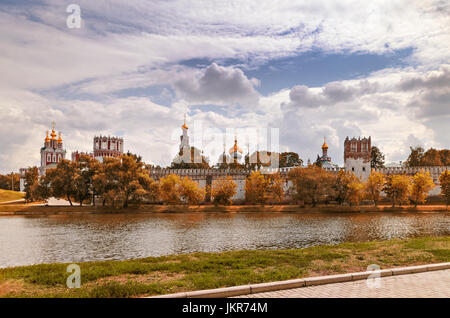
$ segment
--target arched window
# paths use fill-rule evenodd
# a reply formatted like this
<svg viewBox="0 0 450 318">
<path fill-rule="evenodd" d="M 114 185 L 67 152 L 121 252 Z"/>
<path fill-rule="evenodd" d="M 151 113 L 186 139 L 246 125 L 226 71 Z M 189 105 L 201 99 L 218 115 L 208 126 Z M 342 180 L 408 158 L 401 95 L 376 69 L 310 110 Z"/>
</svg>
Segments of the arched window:
<svg viewBox="0 0 450 318">
<path fill-rule="evenodd" d="M 47 162 L 51 162 L 51 155 L 49 152 L 47 155 Z"/>
<path fill-rule="evenodd" d="M 351 145 L 351 150 L 352 152 L 356 152 L 357 150 L 357 144 L 354 142 L 352 142 Z"/>
</svg>

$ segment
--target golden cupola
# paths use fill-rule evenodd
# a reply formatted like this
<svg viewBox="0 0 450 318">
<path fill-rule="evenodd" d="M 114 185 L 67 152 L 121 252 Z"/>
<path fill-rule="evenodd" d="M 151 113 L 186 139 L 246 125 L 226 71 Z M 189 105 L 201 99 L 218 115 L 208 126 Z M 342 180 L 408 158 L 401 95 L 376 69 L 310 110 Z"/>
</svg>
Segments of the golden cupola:
<svg viewBox="0 0 450 318">
<path fill-rule="evenodd" d="M 324 141 L 324 142 L 322 146 L 322 149 L 327 150 L 328 148 L 328 146 L 325 140 Z"/>
<path fill-rule="evenodd" d="M 47 130 L 46 135 L 45 141 L 46 143 L 50 141 L 50 139 L 48 135 L 48 131 Z"/>
<path fill-rule="evenodd" d="M 188 129 L 188 126 L 186 124 L 186 113 L 184 116 L 184 123 L 181 127 L 181 128 L 186 129 Z"/>
<path fill-rule="evenodd" d="M 229 153 L 231 154 L 235 153 L 239 153 L 242 154 L 243 152 L 243 151 L 237 144 L 237 137 L 235 137 L 235 142 L 233 147 L 231 149 L 230 147 Z"/>
<path fill-rule="evenodd" d="M 51 135 L 51 139 L 54 140 L 56 140 L 56 133 L 54 129 L 52 129 Z"/>
<path fill-rule="evenodd" d="M 57 143 L 62 143 L 63 141 L 61 136 L 61 132 L 59 132 L 59 137 L 57 141 L 59 142 Z"/>
</svg>

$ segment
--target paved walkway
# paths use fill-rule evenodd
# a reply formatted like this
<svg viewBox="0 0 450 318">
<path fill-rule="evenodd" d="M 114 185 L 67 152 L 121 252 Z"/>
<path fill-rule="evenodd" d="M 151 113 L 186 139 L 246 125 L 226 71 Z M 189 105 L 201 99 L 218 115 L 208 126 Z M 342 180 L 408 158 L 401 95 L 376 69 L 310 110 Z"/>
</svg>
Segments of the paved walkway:
<svg viewBox="0 0 450 318">
<path fill-rule="evenodd" d="M 237 298 L 256 298 L 260 297 L 269 298 L 337 298 L 376 298 L 380 297 L 395 298 L 402 297 L 400 298 L 416 297 L 420 298 L 431 297 L 436 297 L 450 298 L 450 269 L 412 274 L 408 274 L 396 276 L 391 276 L 379 278 L 379 288 L 369 288 L 366 280 L 338 283 L 323 285 L 291 289 L 240 296 Z"/>
</svg>

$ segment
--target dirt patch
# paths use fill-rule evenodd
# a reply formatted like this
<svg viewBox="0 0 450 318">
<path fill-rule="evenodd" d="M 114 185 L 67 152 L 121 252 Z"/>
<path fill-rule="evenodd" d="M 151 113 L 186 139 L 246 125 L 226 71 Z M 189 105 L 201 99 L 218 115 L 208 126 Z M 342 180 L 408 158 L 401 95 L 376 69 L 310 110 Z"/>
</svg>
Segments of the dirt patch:
<svg viewBox="0 0 450 318">
<path fill-rule="evenodd" d="M 24 289 L 24 284 L 22 281 L 14 280 L 8 280 L 6 281 L 0 282 L 0 297 L 4 296 L 11 293 L 19 293 L 23 291 Z"/>
<path fill-rule="evenodd" d="M 148 284 L 159 282 L 166 282 L 175 280 L 179 280 L 184 278 L 185 274 L 181 273 L 154 272 L 150 274 L 137 275 L 135 274 L 124 274 L 116 276 L 110 277 L 101 278 L 96 280 L 94 284 L 99 285 L 110 282 L 116 282 L 122 284 L 124 284 L 131 281 L 139 283 Z"/>
</svg>

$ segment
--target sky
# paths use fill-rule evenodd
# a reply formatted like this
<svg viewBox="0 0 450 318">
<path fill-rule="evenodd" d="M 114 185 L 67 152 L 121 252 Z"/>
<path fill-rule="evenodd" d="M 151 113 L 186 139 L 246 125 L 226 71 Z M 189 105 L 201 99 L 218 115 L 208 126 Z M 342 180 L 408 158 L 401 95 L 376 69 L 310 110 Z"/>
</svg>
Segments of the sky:
<svg viewBox="0 0 450 318">
<path fill-rule="evenodd" d="M 2 1 L 0 9 L 0 173 L 9 173 L 23 167 L 39 165 L 41 148 L 52 121 L 56 121 L 56 130 L 61 131 L 68 159 L 72 151 L 92 151 L 92 139 L 97 134 L 124 137 L 125 149 L 142 156 L 147 163 L 168 166 L 176 153 L 185 113 L 192 144 L 202 149 L 214 164 L 224 147 L 231 148 L 235 134 L 243 151 L 264 150 L 270 146 L 269 140 L 279 140 L 273 150 L 297 152 L 304 161 L 315 160 L 325 137 L 333 163 L 343 165 L 343 144 L 346 137 L 370 137 L 385 155 L 388 163 L 407 159 L 410 146 L 450 148 L 450 5 L 448 1 L 373 1 L 362 4 L 358 1 L 265 1 L 257 0 L 235 1 L 79 0 Z M 80 7 L 80 27 L 70 28 L 73 11 L 66 12 L 70 3 Z"/>
</svg>

